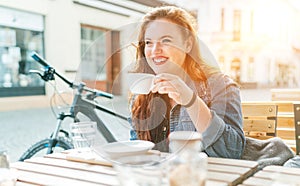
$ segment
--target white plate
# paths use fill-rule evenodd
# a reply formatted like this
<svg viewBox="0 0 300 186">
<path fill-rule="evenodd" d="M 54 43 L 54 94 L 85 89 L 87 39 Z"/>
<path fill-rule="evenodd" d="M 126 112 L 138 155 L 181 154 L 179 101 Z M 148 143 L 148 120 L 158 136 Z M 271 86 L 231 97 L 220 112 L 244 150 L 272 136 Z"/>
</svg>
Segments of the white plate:
<svg viewBox="0 0 300 186">
<path fill-rule="evenodd" d="M 108 155 L 112 158 L 117 158 L 117 157 L 133 155 L 145 153 L 154 147 L 155 144 L 149 141 L 139 140 L 135 140 L 131 141 L 123 141 L 110 143 L 106 144 L 101 147 L 102 151 Z"/>
</svg>

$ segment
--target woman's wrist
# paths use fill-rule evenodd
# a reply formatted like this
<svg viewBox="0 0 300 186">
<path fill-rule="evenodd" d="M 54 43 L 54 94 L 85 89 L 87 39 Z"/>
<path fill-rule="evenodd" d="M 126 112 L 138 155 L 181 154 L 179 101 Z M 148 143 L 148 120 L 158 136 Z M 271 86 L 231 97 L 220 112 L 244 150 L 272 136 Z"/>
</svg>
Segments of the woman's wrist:
<svg viewBox="0 0 300 186">
<path fill-rule="evenodd" d="M 193 92 L 192 98 L 191 99 L 187 104 L 183 105 L 182 106 L 186 108 L 188 108 L 192 106 L 195 102 L 197 97 L 197 95 Z"/>
</svg>

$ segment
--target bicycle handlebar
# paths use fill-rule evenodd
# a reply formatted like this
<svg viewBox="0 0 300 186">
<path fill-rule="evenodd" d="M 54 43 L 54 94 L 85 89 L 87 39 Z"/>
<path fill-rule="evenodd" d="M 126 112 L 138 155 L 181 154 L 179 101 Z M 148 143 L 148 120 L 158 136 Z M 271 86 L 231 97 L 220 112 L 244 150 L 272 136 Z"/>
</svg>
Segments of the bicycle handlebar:
<svg viewBox="0 0 300 186">
<path fill-rule="evenodd" d="M 31 55 L 31 56 L 34 60 L 38 62 L 43 66 L 46 68 L 50 67 L 50 65 L 48 65 L 46 61 L 40 56 L 35 52 L 33 51 Z"/>
<path fill-rule="evenodd" d="M 48 64 L 45 59 L 44 59 L 34 51 L 33 51 L 31 55 L 32 58 L 39 63 L 44 67 L 50 72 L 55 74 L 56 75 L 66 83 L 72 88 L 81 88 L 85 91 L 90 92 L 97 96 L 100 96 L 112 99 L 113 97 L 113 95 L 109 93 L 94 89 L 93 89 L 86 87 L 81 87 L 68 80 L 64 77 L 55 71 L 55 69 Z M 43 78 L 45 81 L 47 80 Z M 51 69 L 50 71 L 48 70 Z M 85 83 L 80 83 L 83 84 Z"/>
</svg>

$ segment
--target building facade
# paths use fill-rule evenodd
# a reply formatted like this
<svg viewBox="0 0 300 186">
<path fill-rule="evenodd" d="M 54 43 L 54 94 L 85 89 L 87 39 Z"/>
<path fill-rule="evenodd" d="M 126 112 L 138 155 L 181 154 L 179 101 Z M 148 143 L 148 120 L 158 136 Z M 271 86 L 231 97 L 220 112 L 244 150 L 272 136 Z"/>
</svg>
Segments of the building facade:
<svg viewBox="0 0 300 186">
<path fill-rule="evenodd" d="M 209 47 L 215 55 L 220 64 L 221 69 L 232 77 L 244 87 L 287 87 L 291 88 L 300 86 L 300 79 L 299 75 L 300 67 L 299 49 L 300 40 L 299 36 L 300 26 L 299 22 L 300 18 L 300 10 L 295 8 L 290 1 L 280 0 L 267 0 L 263 1 L 255 0 L 244 1 L 236 0 L 216 0 L 212 1 L 200 0 L 198 6 L 192 8 L 197 10 L 199 29 L 199 38 L 203 40 Z"/>
<path fill-rule="evenodd" d="M 140 19 L 150 7 L 162 5 L 160 1 L 151 1 L 147 2 L 138 0 L 126 1 L 88 0 L 1 0 L 0 6 L 0 102 L 4 104 L 9 100 L 13 102 L 20 100 L 30 102 L 33 100 L 48 100 L 53 93 L 53 87 L 41 80 L 39 76 L 35 74 L 29 74 L 30 69 L 39 70 L 43 67 L 33 60 L 30 55 L 34 50 L 48 61 L 51 66 L 55 67 L 55 70 L 70 80 L 78 80 L 83 81 L 92 88 L 96 88 L 116 94 L 121 94 L 125 91 L 122 87 L 122 78 L 121 73 L 124 68 L 131 63 L 134 55 L 131 50 L 137 33 L 138 23 Z M 57 90 L 67 89 L 67 86 L 57 78 L 56 83 Z"/>
</svg>

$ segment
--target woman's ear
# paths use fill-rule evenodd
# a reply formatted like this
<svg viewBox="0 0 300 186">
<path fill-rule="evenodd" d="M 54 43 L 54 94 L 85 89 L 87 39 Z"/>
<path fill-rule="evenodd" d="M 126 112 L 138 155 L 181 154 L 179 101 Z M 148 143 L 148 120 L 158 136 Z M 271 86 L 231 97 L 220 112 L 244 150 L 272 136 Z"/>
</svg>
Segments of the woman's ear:
<svg viewBox="0 0 300 186">
<path fill-rule="evenodd" d="M 191 36 L 189 36 L 187 40 L 185 42 L 185 50 L 186 48 L 185 52 L 188 53 L 190 52 L 193 46 L 193 41 Z"/>
</svg>

